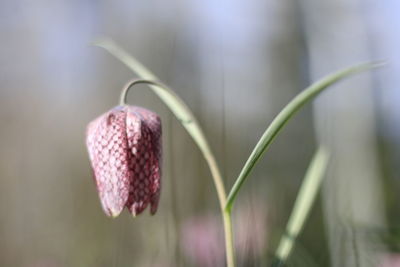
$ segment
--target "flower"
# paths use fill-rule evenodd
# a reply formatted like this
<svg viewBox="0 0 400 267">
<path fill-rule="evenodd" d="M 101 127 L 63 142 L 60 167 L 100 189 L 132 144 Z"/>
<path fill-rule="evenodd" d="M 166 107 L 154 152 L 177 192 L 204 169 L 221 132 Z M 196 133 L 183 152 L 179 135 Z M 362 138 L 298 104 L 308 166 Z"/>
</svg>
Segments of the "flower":
<svg viewBox="0 0 400 267">
<path fill-rule="evenodd" d="M 87 128 L 86 142 L 97 188 L 103 210 L 108 216 L 117 217 L 126 205 L 134 217 L 139 214 L 150 204 L 151 215 L 156 212 L 160 195 L 161 163 L 161 121 L 157 114 L 140 107 L 123 105 L 113 108 L 90 123 Z"/>
<path fill-rule="evenodd" d="M 266 208 L 260 205 L 259 203 L 266 203 L 261 199 L 256 198 L 245 204 L 238 205 L 236 215 L 234 218 L 235 246 L 238 257 L 246 261 L 252 260 L 255 261 L 259 259 L 266 250 L 266 242 L 268 234 L 268 224 Z"/>
<path fill-rule="evenodd" d="M 184 254 L 190 261 L 198 266 L 210 267 L 219 266 L 223 266 L 225 261 L 223 230 L 219 223 L 219 219 L 216 215 L 210 214 L 205 215 L 199 215 L 188 219 L 184 221 L 182 229 L 181 240 L 182 245 L 181 247 Z"/>
<path fill-rule="evenodd" d="M 382 256 L 381 262 L 379 265 L 379 267 L 399 267 L 400 265 L 400 254 L 398 253 L 391 253 L 387 252 L 389 253 L 384 253 Z"/>
<path fill-rule="evenodd" d="M 214 214 L 206 214 L 196 216 L 188 219 L 183 222 L 181 235 L 182 251 L 189 261 L 197 266 L 211 267 L 218 266 L 224 266 L 225 258 L 223 229 L 220 223 L 220 218 Z M 264 207 L 257 204 L 265 202 L 256 198 L 249 203 L 237 206 L 237 212 L 233 219 L 235 243 L 235 248 L 239 266 L 260 266 L 264 254 L 266 250 L 266 243 L 268 232 L 268 228 L 267 213 Z"/>
</svg>

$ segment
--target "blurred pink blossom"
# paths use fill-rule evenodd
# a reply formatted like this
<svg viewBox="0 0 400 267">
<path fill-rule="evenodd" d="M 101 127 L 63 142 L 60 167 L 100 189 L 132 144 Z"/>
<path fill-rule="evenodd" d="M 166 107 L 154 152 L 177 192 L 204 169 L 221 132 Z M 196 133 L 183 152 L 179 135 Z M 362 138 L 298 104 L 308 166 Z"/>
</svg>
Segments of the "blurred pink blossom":
<svg viewBox="0 0 400 267">
<path fill-rule="evenodd" d="M 218 218 L 212 215 L 208 215 L 204 216 L 199 216 L 191 218 L 184 223 L 182 231 L 182 248 L 184 253 L 192 262 L 197 263 L 198 266 L 211 267 L 216 267 L 224 265 L 225 258 L 223 233 L 223 229 Z"/>
<path fill-rule="evenodd" d="M 379 267 L 400 267 L 400 254 L 398 253 L 395 253 L 391 254 L 387 254 L 382 257 L 382 261 Z"/>
<path fill-rule="evenodd" d="M 184 254 L 193 262 L 200 266 L 212 266 L 216 267 L 225 265 L 225 245 L 224 241 L 222 221 L 219 215 L 204 215 L 193 217 L 183 224 L 182 233 L 182 249 Z M 267 227 L 267 221 L 266 210 L 256 205 L 250 206 L 239 206 L 233 222 L 235 237 L 235 247 L 238 260 L 245 262 L 253 261 L 262 256 L 266 249 Z"/>
<path fill-rule="evenodd" d="M 243 259 L 250 258 L 260 257 L 264 253 L 266 249 L 267 227 L 267 217 L 266 208 L 259 205 L 260 202 L 253 202 L 250 206 L 250 204 L 239 206 L 238 207 L 234 217 L 235 246 L 238 257 Z"/>
</svg>

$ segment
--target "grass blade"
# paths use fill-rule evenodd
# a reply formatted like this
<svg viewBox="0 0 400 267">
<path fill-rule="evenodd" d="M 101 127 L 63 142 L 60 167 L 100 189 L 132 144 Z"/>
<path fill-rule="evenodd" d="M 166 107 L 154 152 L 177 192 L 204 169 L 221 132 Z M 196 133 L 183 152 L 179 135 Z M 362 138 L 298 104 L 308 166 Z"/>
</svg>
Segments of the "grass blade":
<svg viewBox="0 0 400 267">
<path fill-rule="evenodd" d="M 320 147 L 315 153 L 306 173 L 295 202 L 295 204 L 289 219 L 285 233 L 282 237 L 276 252 L 276 259 L 275 266 L 281 266 L 285 263 L 293 248 L 296 240 L 305 223 L 320 188 L 329 160 L 329 154 L 325 148 Z"/>
<path fill-rule="evenodd" d="M 293 117 L 298 110 L 324 90 L 338 81 L 357 73 L 381 66 L 384 64 L 380 62 L 378 63 L 365 63 L 353 66 L 336 72 L 325 77 L 307 88 L 299 94 L 290 102 L 289 102 L 275 118 L 266 130 L 260 139 L 246 162 L 229 194 L 225 209 L 227 210 L 231 210 L 234 202 L 240 189 L 255 165 L 269 146 L 280 131 L 289 120 L 289 119 Z"/>
</svg>

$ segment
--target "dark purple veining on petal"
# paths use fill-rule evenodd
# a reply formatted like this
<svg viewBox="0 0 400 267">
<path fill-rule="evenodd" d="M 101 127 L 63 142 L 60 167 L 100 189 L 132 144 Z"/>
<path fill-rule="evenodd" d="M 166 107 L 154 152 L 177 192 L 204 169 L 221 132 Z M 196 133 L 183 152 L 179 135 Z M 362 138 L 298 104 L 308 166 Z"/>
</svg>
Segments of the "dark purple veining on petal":
<svg viewBox="0 0 400 267">
<path fill-rule="evenodd" d="M 161 123 L 159 117 L 154 113 L 143 108 L 130 106 L 119 106 L 104 114 L 89 124 L 87 131 L 87 145 L 96 183 L 103 209 L 108 216 L 117 216 L 125 205 L 133 215 L 139 215 L 150 203 L 152 215 L 156 212 L 159 199 L 161 184 Z"/>
</svg>

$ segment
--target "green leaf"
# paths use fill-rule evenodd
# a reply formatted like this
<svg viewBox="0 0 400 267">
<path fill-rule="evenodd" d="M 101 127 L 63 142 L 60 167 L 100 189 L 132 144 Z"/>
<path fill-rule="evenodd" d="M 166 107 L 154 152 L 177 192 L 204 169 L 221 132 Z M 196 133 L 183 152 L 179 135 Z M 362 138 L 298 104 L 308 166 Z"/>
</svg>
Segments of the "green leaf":
<svg viewBox="0 0 400 267">
<path fill-rule="evenodd" d="M 290 102 L 289 102 L 275 118 L 266 130 L 256 145 L 241 171 L 230 192 L 228 198 L 225 208 L 227 210 L 231 210 L 238 193 L 245 181 L 256 164 L 266 150 L 280 131 L 294 114 L 309 101 L 310 101 L 325 89 L 336 82 L 352 75 L 358 73 L 383 65 L 382 61 L 375 63 L 365 63 L 353 66 L 336 72 L 325 77 L 307 88 L 299 94 Z"/>
<path fill-rule="evenodd" d="M 289 256 L 294 246 L 296 240 L 305 223 L 320 188 L 329 160 L 329 154 L 325 148 L 320 147 L 315 153 L 306 173 L 298 194 L 296 201 L 288 222 L 285 234 L 283 234 L 276 252 L 276 258 L 280 265 L 284 264 Z"/>
</svg>

